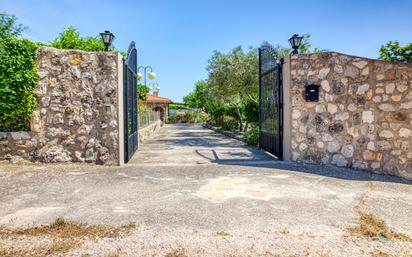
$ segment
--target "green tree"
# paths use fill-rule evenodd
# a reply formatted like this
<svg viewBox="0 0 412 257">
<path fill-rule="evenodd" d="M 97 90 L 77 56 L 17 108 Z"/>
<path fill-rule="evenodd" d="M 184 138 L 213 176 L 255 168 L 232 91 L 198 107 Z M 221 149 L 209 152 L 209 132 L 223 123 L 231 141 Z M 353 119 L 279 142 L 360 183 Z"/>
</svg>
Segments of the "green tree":
<svg viewBox="0 0 412 257">
<path fill-rule="evenodd" d="M 400 46 L 399 42 L 397 41 L 389 41 L 386 45 L 382 45 L 380 49 L 380 59 L 390 61 L 407 62 L 411 63 L 412 61 L 412 43 L 407 44 L 404 46 Z"/>
<path fill-rule="evenodd" d="M 207 82 L 203 80 L 202 80 L 195 83 L 195 89 L 183 98 L 184 103 L 188 106 L 192 108 L 196 108 L 204 110 L 206 107 L 208 99 L 207 98 Z"/>
<path fill-rule="evenodd" d="M 16 37 L 20 36 L 22 32 L 27 28 L 21 24 L 17 24 L 17 17 L 14 15 L 12 15 L 4 13 L 0 13 L 0 37 L 2 38 L 8 36 L 12 37 Z"/>
<path fill-rule="evenodd" d="M 243 116 L 241 112 L 241 103 L 244 98 L 248 98 L 253 101 L 257 102 L 256 95 L 258 88 L 258 56 L 256 48 L 251 48 L 245 52 L 239 45 L 230 52 L 226 54 L 216 51 L 214 53 L 209 61 L 209 64 L 207 69 L 209 73 L 208 83 L 208 95 L 216 102 L 220 102 L 228 104 L 235 108 L 239 121 L 239 127 L 240 131 L 243 131 Z"/>
<path fill-rule="evenodd" d="M 148 100 L 147 99 L 147 95 L 150 91 L 150 87 L 146 86 L 142 84 L 138 84 L 137 87 L 138 95 L 138 99 L 144 101 Z"/>
<path fill-rule="evenodd" d="M 313 47 L 311 41 L 310 43 L 311 34 L 304 34 L 303 37 L 302 42 L 299 48 L 300 53 L 316 53 L 328 51 L 327 49 L 322 49 L 317 47 Z"/>
<path fill-rule="evenodd" d="M 73 26 L 69 26 L 61 32 L 57 38 L 50 42 L 50 46 L 61 49 L 75 49 L 87 51 L 104 51 L 105 47 L 103 42 L 99 36 L 93 37 L 82 37 L 79 33 Z M 112 46 L 110 50 L 113 51 L 116 49 Z"/>
</svg>

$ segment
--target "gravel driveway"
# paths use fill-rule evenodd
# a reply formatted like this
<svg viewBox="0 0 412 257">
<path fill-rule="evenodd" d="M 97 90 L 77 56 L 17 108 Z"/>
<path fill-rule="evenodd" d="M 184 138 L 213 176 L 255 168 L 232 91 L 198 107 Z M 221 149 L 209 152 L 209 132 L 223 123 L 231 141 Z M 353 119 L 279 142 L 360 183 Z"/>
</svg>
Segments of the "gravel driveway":
<svg viewBox="0 0 412 257">
<path fill-rule="evenodd" d="M 59 217 L 76 222 L 92 224 L 127 224 L 132 222 L 137 225 L 130 233 L 119 238 L 103 238 L 96 241 L 82 238 L 82 244 L 63 254 L 69 256 L 161 256 L 266 256 L 373 256 L 379 253 L 412 256 L 412 242 L 401 240 L 373 239 L 348 235 L 347 228 L 357 222 L 356 206 L 382 219 L 394 230 L 412 236 L 412 183 L 403 179 L 340 168 L 282 163 L 257 149 L 245 147 L 241 142 L 221 135 L 197 125 L 165 125 L 154 138 L 144 143 L 128 165 L 120 167 L 107 167 L 84 165 L 18 165 L 0 164 L 0 226 L 12 229 L 49 223 Z M 24 247 L 39 240 L 26 237 L 0 238 L 0 250 L 9 247 Z"/>
</svg>

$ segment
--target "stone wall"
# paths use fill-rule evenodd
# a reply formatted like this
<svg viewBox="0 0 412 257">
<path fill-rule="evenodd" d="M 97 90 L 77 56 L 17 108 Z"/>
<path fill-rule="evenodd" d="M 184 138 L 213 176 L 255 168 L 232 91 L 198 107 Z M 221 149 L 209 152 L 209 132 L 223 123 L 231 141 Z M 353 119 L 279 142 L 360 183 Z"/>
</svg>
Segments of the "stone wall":
<svg viewBox="0 0 412 257">
<path fill-rule="evenodd" d="M 139 132 L 139 142 L 142 143 L 146 140 L 150 138 L 160 129 L 162 125 L 162 121 L 160 120 L 157 121 L 143 128 L 139 129 L 138 134 Z"/>
<path fill-rule="evenodd" d="M 47 162 L 88 162 L 102 164 L 119 164 L 119 115 L 118 111 L 119 101 L 119 82 L 122 78 L 122 73 L 118 71 L 121 64 L 121 58 L 118 53 L 108 52 L 86 52 L 74 50 L 61 50 L 43 47 L 38 50 L 37 61 L 40 80 L 36 90 L 38 101 L 38 106 L 33 115 L 30 132 L 22 132 L 0 133 L 0 159 L 5 159 L 13 161 L 24 160 Z"/>
<path fill-rule="evenodd" d="M 290 154 L 292 160 L 297 161 L 345 166 L 373 171 L 377 173 L 390 174 L 412 179 L 412 65 L 368 59 L 331 52 L 324 53 L 292 55 L 285 65 L 291 65 L 285 69 L 290 71 L 288 90 L 291 117 Z M 320 85 L 320 97 L 319 102 L 305 102 L 305 87 L 308 83 Z"/>
</svg>

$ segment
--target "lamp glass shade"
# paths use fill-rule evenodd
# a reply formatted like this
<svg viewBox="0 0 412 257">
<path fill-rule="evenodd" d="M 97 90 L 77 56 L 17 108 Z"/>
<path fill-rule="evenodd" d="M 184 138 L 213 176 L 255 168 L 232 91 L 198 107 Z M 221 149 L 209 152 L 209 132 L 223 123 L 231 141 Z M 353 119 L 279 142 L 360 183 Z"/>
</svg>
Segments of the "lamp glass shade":
<svg viewBox="0 0 412 257">
<path fill-rule="evenodd" d="M 112 43 L 114 38 L 116 37 L 109 31 L 105 31 L 102 33 L 100 33 L 101 36 L 106 49 L 107 50 L 108 50 Z"/>
<path fill-rule="evenodd" d="M 148 73 L 148 77 L 151 81 L 152 80 L 156 78 L 156 73 L 152 72 L 150 72 Z"/>
<path fill-rule="evenodd" d="M 303 37 L 294 37 L 294 42 L 295 46 L 299 47 L 301 44 Z"/>
<path fill-rule="evenodd" d="M 289 42 L 292 48 L 295 49 L 299 48 L 303 39 L 303 37 L 301 36 L 296 35 L 298 34 L 294 34 L 289 40 Z"/>
<path fill-rule="evenodd" d="M 137 74 L 137 80 L 139 80 L 139 82 L 142 78 L 143 77 L 141 73 L 139 71 Z"/>
</svg>

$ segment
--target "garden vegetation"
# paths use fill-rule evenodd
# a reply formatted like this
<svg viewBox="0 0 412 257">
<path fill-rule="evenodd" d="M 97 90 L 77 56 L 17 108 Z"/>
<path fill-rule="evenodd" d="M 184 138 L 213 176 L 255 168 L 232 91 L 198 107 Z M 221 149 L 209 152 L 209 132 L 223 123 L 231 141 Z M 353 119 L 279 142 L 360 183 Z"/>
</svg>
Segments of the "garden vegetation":
<svg viewBox="0 0 412 257">
<path fill-rule="evenodd" d="M 194 90 L 184 97 L 185 104 L 192 108 L 196 108 L 208 114 L 208 118 L 207 122 L 214 126 L 220 127 L 225 130 L 237 130 L 244 133 L 244 138 L 247 143 L 251 145 L 258 145 L 259 134 L 258 89 L 259 85 L 258 72 L 258 49 L 250 47 L 246 50 L 239 46 L 227 53 L 215 51 L 209 60 L 207 68 L 208 74 L 208 79 L 196 82 Z M 310 35 L 306 33 L 299 51 L 303 53 L 326 51 L 318 48 L 313 48 L 310 42 Z M 278 58 L 282 58 L 289 54 L 290 49 L 277 44 L 274 48 L 278 55 Z"/>
<path fill-rule="evenodd" d="M 28 130 L 32 113 L 36 106 L 37 101 L 35 93 L 35 88 L 39 80 L 36 67 L 36 51 L 40 44 L 24 39 L 19 38 L 24 27 L 16 23 L 16 17 L 12 15 L 0 14 L 0 131 L 13 131 Z"/>
<path fill-rule="evenodd" d="M 99 36 L 91 37 L 82 37 L 76 29 L 71 26 L 63 30 L 56 39 L 47 44 L 35 42 L 22 38 L 22 32 L 27 28 L 17 22 L 16 16 L 4 13 L 0 13 L 0 131 L 26 131 L 30 129 L 30 119 L 37 105 L 37 101 L 35 89 L 39 79 L 37 72 L 36 61 L 36 54 L 38 47 L 42 45 L 62 49 L 74 49 L 88 51 L 104 51 L 104 45 Z M 114 46 L 109 50 L 116 51 Z M 125 53 L 119 52 L 124 55 Z"/>
</svg>

